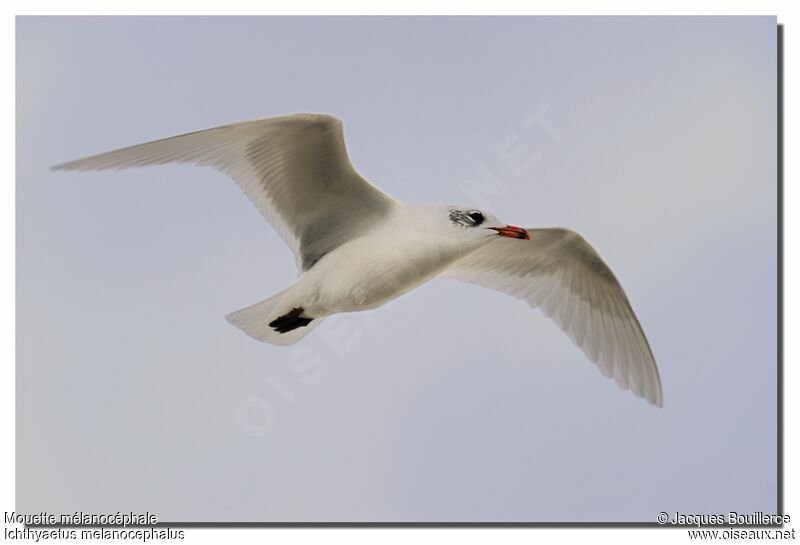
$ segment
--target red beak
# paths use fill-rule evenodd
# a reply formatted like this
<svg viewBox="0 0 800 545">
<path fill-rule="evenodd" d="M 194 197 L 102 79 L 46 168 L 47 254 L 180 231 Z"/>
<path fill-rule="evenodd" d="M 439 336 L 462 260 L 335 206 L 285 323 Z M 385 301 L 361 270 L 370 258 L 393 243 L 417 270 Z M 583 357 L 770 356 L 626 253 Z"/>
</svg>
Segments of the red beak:
<svg viewBox="0 0 800 545">
<path fill-rule="evenodd" d="M 503 236 L 511 238 L 520 239 L 530 240 L 530 236 L 527 230 L 516 226 L 508 225 L 505 227 L 499 228 L 493 227 L 490 229 L 496 230 L 500 236 Z"/>
</svg>

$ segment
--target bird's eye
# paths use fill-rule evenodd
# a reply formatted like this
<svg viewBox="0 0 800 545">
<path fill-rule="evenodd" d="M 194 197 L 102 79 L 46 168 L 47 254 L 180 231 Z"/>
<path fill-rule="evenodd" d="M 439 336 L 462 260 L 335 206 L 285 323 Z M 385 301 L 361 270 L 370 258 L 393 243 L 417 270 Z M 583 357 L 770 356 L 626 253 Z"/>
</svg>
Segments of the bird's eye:
<svg viewBox="0 0 800 545">
<path fill-rule="evenodd" d="M 473 222 L 475 226 L 480 225 L 484 220 L 485 219 L 482 213 L 477 211 L 472 211 L 467 214 L 468 216 Z"/>
</svg>

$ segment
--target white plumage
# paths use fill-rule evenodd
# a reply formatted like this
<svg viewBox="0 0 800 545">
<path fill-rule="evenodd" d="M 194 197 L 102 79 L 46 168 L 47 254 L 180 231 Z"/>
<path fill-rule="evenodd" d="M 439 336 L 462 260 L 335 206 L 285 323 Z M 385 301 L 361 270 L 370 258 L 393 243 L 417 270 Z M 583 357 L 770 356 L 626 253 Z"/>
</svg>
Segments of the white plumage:
<svg viewBox="0 0 800 545">
<path fill-rule="evenodd" d="M 229 321 L 254 338 L 275 344 L 292 345 L 330 314 L 375 308 L 437 276 L 476 283 L 523 299 L 555 321 L 606 375 L 654 405 L 662 406 L 661 384 L 652 352 L 624 291 L 595 250 L 579 235 L 566 229 L 524 229 L 504 224 L 488 212 L 468 207 L 423 205 L 399 202 L 385 195 L 358 175 L 347 157 L 340 120 L 327 115 L 301 114 L 223 126 L 138 145 L 59 165 L 55 169 L 100 170 L 179 162 L 210 166 L 232 177 L 293 250 L 300 274 L 295 284 L 265 300 L 226 316 Z"/>
</svg>

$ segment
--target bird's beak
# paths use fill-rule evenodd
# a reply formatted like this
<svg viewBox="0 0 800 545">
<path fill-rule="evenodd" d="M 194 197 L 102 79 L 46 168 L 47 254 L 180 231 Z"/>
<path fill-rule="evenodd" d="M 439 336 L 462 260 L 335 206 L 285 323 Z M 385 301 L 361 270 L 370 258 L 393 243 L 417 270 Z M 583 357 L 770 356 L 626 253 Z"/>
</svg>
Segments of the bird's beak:
<svg viewBox="0 0 800 545">
<path fill-rule="evenodd" d="M 516 226 L 508 225 L 504 227 L 492 227 L 490 228 L 498 232 L 498 235 L 511 238 L 520 239 L 530 240 L 530 236 L 527 230 Z"/>
</svg>

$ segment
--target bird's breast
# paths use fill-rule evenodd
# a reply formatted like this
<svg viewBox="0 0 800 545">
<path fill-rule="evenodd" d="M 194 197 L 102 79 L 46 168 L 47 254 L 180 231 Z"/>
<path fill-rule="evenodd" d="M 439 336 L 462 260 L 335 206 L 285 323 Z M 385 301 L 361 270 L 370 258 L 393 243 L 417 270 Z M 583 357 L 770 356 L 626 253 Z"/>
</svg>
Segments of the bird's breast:
<svg viewBox="0 0 800 545">
<path fill-rule="evenodd" d="M 441 248 L 428 246 L 412 239 L 382 240 L 378 237 L 365 237 L 347 243 L 324 257 L 308 273 L 309 280 L 316 285 L 316 292 L 319 303 L 326 306 L 326 311 L 331 313 L 364 310 L 378 307 L 429 280 L 460 256 Z"/>
</svg>

